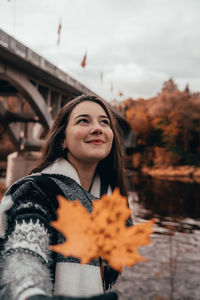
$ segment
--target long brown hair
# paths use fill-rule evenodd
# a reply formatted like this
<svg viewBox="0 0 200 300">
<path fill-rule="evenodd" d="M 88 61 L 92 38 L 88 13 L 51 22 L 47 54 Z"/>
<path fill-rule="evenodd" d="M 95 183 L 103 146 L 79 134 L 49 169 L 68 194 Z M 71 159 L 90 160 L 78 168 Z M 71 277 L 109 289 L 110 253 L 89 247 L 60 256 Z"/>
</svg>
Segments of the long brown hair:
<svg viewBox="0 0 200 300">
<path fill-rule="evenodd" d="M 67 126 L 71 113 L 76 106 L 80 103 L 84 101 L 89 101 L 94 102 L 100 105 L 104 110 L 109 118 L 114 137 L 112 147 L 110 153 L 106 158 L 99 162 L 97 169 L 99 173 L 105 184 L 111 185 L 112 189 L 119 187 L 122 195 L 127 196 L 126 184 L 125 184 L 124 161 L 124 157 L 122 149 L 122 144 L 120 132 L 121 132 L 117 121 L 111 110 L 106 103 L 102 100 L 94 96 L 82 95 L 69 102 L 64 106 L 62 107 L 55 120 L 52 127 L 49 132 L 44 143 L 40 160 L 38 163 L 30 173 L 40 172 L 42 170 L 59 158 L 63 158 L 67 159 L 67 155 L 66 150 L 63 149 L 63 142 L 65 138 L 65 130 Z"/>
</svg>

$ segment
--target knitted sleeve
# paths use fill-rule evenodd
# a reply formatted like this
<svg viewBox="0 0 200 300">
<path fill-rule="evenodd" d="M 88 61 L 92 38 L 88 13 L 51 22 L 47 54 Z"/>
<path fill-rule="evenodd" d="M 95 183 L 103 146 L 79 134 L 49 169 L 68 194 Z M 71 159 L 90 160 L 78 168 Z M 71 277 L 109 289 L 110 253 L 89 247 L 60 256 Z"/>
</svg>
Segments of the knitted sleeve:
<svg viewBox="0 0 200 300">
<path fill-rule="evenodd" d="M 52 265 L 51 252 L 49 249 L 49 244 L 51 244 L 53 235 L 52 230 L 49 225 L 53 213 L 52 208 L 52 203 L 48 203 L 48 200 L 41 190 L 37 186 L 34 182 L 28 181 L 21 185 L 8 196 L 6 197 L 11 197 L 13 204 L 8 210 L 6 214 L 7 220 L 7 228 L 5 234 L 3 251 L 1 253 L 1 284 L 0 299 L 15 300 L 23 300 L 27 297 L 36 294 L 52 295 L 52 276 L 51 271 Z"/>
</svg>

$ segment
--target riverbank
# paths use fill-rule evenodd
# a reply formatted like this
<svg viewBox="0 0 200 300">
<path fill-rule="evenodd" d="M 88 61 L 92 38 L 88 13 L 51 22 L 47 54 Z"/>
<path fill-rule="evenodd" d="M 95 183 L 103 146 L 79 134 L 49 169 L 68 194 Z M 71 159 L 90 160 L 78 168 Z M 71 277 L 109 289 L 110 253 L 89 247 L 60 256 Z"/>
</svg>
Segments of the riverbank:
<svg viewBox="0 0 200 300">
<path fill-rule="evenodd" d="M 142 173 L 146 175 L 149 175 L 153 177 L 166 178 L 166 179 L 177 180 L 192 182 L 196 182 L 200 183 L 200 167 L 195 167 L 186 165 L 184 166 L 172 167 L 171 165 L 170 167 L 154 168 L 142 167 L 141 170 Z"/>
</svg>

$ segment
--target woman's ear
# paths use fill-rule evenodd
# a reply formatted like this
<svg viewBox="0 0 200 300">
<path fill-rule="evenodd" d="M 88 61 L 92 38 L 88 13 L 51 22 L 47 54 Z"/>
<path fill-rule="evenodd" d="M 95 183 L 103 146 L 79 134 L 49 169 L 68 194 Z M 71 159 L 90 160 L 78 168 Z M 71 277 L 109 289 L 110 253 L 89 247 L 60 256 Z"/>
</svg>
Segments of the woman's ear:
<svg viewBox="0 0 200 300">
<path fill-rule="evenodd" d="M 66 149 L 67 147 L 67 143 L 66 138 L 65 138 L 62 143 L 61 145 L 63 149 Z"/>
<path fill-rule="evenodd" d="M 67 145 L 66 138 L 65 138 L 62 143 L 61 145 L 62 149 L 62 153 L 63 157 L 67 159 L 68 151 Z"/>
</svg>

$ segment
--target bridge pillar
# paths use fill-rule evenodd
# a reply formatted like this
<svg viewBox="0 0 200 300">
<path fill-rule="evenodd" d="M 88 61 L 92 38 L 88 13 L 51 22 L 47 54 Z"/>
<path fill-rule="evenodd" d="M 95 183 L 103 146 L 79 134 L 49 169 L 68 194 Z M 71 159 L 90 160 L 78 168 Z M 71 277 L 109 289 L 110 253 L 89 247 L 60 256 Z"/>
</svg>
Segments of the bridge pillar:
<svg viewBox="0 0 200 300">
<path fill-rule="evenodd" d="M 39 152 L 34 152 L 26 151 L 28 152 L 23 152 L 21 153 L 15 152 L 8 155 L 7 160 L 6 180 L 5 185 L 6 183 L 6 187 L 9 187 L 12 183 L 21 178 L 27 175 L 28 173 L 34 166 L 37 162 L 39 158 L 40 154 Z"/>
</svg>

